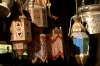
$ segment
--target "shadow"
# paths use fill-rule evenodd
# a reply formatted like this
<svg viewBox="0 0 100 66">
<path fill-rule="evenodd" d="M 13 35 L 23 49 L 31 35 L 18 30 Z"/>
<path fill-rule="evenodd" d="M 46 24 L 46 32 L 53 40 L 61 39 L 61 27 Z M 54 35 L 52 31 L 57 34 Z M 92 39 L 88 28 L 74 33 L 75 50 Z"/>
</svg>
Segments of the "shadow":
<svg viewBox="0 0 100 66">
<path fill-rule="evenodd" d="M 99 66 L 100 64 L 99 60 L 100 62 L 100 51 L 99 53 L 100 47 L 100 40 L 99 42 L 100 38 L 99 36 L 100 36 L 99 32 L 98 34 L 95 34 L 89 35 L 90 40 L 89 38 L 89 44 L 90 48 L 89 52 L 90 54 L 89 61 L 88 61 L 90 65 L 97 66 Z"/>
</svg>

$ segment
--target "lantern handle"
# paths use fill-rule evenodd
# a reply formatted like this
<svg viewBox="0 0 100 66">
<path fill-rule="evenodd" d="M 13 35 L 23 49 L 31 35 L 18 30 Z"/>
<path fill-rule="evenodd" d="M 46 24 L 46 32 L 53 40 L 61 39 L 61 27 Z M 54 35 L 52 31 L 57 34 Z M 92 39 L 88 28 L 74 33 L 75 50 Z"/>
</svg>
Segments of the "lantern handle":
<svg viewBox="0 0 100 66">
<path fill-rule="evenodd" d="M 70 23 L 68 36 L 70 36 L 71 30 L 72 25 L 71 24 L 73 17 L 75 17 L 77 15 L 78 17 L 78 11 L 77 0 L 75 0 L 76 8 L 76 15 L 72 16 L 70 20 Z"/>
<path fill-rule="evenodd" d="M 28 4 L 29 0 L 25 0 L 27 1 L 23 4 L 23 8 L 26 8 L 24 7 Z"/>
<path fill-rule="evenodd" d="M 85 0 L 82 0 L 82 6 L 85 6 Z"/>
<path fill-rule="evenodd" d="M 75 15 L 71 17 L 70 22 L 69 31 L 68 36 L 70 36 L 71 32 L 71 27 L 72 27 L 71 23 L 72 25 L 72 20 Z"/>
</svg>

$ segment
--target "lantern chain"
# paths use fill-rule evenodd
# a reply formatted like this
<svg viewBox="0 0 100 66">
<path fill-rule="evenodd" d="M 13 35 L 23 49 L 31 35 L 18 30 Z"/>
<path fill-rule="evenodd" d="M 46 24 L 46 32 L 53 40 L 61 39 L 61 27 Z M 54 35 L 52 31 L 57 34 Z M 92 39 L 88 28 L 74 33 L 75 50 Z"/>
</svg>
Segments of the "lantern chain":
<svg viewBox="0 0 100 66">
<path fill-rule="evenodd" d="M 84 0 L 82 0 L 82 6 L 85 6 L 84 2 L 86 1 Z"/>
</svg>

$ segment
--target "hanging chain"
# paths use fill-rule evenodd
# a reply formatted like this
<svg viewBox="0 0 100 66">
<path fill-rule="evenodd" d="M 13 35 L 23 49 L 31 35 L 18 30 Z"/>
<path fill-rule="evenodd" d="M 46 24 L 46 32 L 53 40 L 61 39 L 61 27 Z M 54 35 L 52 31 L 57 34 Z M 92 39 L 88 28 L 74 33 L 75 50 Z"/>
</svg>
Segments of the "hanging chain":
<svg viewBox="0 0 100 66">
<path fill-rule="evenodd" d="M 76 15 L 78 15 L 78 11 L 77 10 L 78 10 L 77 1 L 78 0 L 75 0 L 76 5 Z"/>
<path fill-rule="evenodd" d="M 82 0 L 82 6 L 85 6 L 84 2 L 86 1 L 84 0 Z"/>
<path fill-rule="evenodd" d="M 47 2 L 48 11 L 48 15 L 51 16 L 51 11 L 50 10 L 51 4 L 49 0 Z"/>
</svg>

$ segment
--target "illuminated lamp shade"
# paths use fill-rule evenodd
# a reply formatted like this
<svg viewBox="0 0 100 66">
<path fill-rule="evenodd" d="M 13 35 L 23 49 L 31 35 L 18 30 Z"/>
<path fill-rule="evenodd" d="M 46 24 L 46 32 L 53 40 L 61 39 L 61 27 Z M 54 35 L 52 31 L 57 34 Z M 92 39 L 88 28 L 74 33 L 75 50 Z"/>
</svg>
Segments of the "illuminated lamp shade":
<svg viewBox="0 0 100 66">
<path fill-rule="evenodd" d="M 73 46 L 76 48 L 72 51 L 75 52 L 75 54 L 74 52 L 77 62 L 78 60 L 79 65 L 85 66 L 84 65 L 89 55 L 89 38 L 87 34 L 85 32 L 85 28 L 84 27 L 80 22 L 80 17 L 76 16 L 73 17 L 74 23 L 71 30 L 71 35 L 73 38 L 72 37 L 73 41 Z"/>
<path fill-rule="evenodd" d="M 63 46 L 62 32 L 61 27 L 59 30 L 56 26 L 55 29 L 52 30 L 52 33 L 45 34 L 47 35 L 47 45 L 48 57 L 53 60 L 56 60 L 59 56 L 63 57 L 61 58 L 64 59 Z"/>
<path fill-rule="evenodd" d="M 31 33 L 31 25 L 30 20 L 27 20 L 29 19 L 22 17 L 18 17 L 20 18 L 16 18 L 12 21 L 11 25 L 10 30 L 12 34 L 11 37 L 11 41 L 27 41 L 28 42 L 32 40 Z"/>
<path fill-rule="evenodd" d="M 27 44 L 28 43 L 32 40 L 31 33 L 31 25 L 30 20 L 27 19 L 27 18 L 20 16 L 19 18 L 15 18 L 12 22 L 11 25 L 10 30 L 12 34 L 11 36 L 11 40 L 10 40 L 13 45 L 13 48 L 17 54 L 17 55 L 21 57 L 21 56 L 26 48 Z"/>
<path fill-rule="evenodd" d="M 41 6 L 36 2 L 33 1 L 35 0 L 30 0 L 28 4 L 28 9 L 27 9 L 29 12 L 32 20 L 32 24 L 33 22 L 36 26 L 41 27 L 48 27 L 47 20 L 47 9 L 42 7 L 43 6 Z"/>
</svg>

